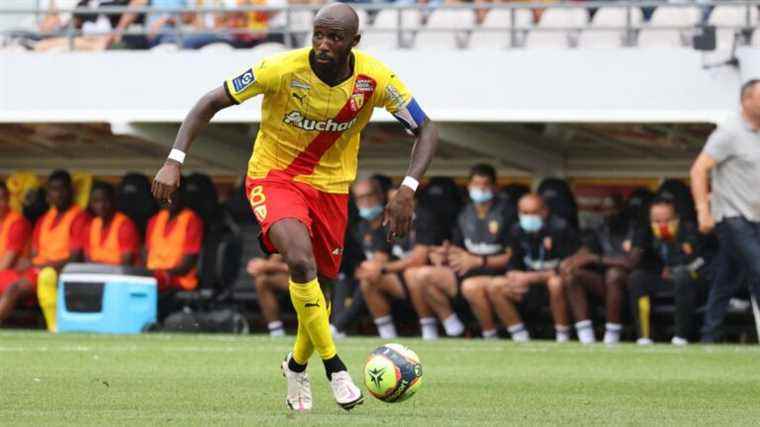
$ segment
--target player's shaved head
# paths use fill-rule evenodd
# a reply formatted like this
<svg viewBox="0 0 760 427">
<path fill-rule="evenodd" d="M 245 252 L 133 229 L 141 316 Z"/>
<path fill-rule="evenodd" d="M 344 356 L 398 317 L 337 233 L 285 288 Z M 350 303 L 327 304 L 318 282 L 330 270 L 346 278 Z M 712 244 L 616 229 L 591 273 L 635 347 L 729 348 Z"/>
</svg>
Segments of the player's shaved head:
<svg viewBox="0 0 760 427">
<path fill-rule="evenodd" d="M 540 214 L 544 212 L 545 206 L 544 202 L 541 196 L 536 193 L 528 193 L 520 198 L 518 205 L 518 209 L 521 214 Z"/>
<path fill-rule="evenodd" d="M 316 15 L 314 22 L 315 27 L 319 26 L 346 31 L 350 35 L 354 35 L 358 33 L 359 19 L 355 10 L 351 7 L 343 3 L 331 3 L 321 8 Z"/>
</svg>

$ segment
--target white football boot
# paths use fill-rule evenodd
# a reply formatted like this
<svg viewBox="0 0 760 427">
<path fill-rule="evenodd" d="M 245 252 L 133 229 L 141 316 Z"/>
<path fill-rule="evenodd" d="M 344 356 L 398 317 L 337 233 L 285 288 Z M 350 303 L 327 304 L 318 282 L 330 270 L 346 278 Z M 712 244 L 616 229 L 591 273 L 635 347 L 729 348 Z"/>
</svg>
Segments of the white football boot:
<svg viewBox="0 0 760 427">
<path fill-rule="evenodd" d="M 292 411 L 303 412 L 308 411 L 312 409 L 312 396 L 310 382 L 308 376 L 305 371 L 300 373 L 291 371 L 288 366 L 288 362 L 292 356 L 290 352 L 281 365 L 282 374 L 286 378 L 287 386 L 286 404 Z"/>
<path fill-rule="evenodd" d="M 338 405 L 346 410 L 350 410 L 356 406 L 363 403 L 364 397 L 361 391 L 353 382 L 348 372 L 349 371 L 340 371 L 332 374 L 332 378 L 330 384 L 334 397 Z"/>
</svg>

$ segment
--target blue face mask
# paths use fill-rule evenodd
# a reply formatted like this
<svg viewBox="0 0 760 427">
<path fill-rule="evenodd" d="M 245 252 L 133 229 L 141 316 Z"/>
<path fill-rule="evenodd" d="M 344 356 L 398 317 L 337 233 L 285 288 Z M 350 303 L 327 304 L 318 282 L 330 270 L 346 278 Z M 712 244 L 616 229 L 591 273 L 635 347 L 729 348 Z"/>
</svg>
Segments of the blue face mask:
<svg viewBox="0 0 760 427">
<path fill-rule="evenodd" d="M 370 208 L 359 208 L 359 215 L 363 220 L 371 221 L 377 218 L 384 210 L 382 205 L 377 205 Z"/>
<path fill-rule="evenodd" d="M 521 228 L 525 231 L 529 233 L 534 233 L 538 231 L 542 228 L 543 224 L 543 218 L 538 215 L 525 215 L 521 214 L 519 217 L 519 221 Z"/>
<path fill-rule="evenodd" d="M 476 204 L 485 203 L 489 201 L 493 198 L 493 193 L 489 190 L 478 188 L 473 187 L 469 189 L 469 195 L 471 200 Z"/>
</svg>

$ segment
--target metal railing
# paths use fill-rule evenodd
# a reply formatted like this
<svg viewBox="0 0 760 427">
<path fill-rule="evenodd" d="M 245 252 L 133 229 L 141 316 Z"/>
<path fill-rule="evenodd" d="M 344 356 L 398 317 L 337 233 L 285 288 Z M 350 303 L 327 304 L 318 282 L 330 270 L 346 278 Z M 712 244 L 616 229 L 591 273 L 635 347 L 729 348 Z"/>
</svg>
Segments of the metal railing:
<svg viewBox="0 0 760 427">
<path fill-rule="evenodd" d="M 760 0 L 744 0 L 736 1 L 704 0 L 694 3 L 668 3 L 656 1 L 597 1 L 550 3 L 537 3 L 527 2 L 448 5 L 434 6 L 415 4 L 351 4 L 355 9 L 365 11 L 371 24 L 374 15 L 382 11 L 393 11 L 396 15 L 396 28 L 379 28 L 367 23 L 361 28 L 362 33 L 395 34 L 397 48 L 410 47 L 409 40 L 420 32 L 464 33 L 467 37 L 474 32 L 491 32 L 505 34 L 511 47 L 520 47 L 525 35 L 530 32 L 560 32 L 569 33 L 585 31 L 624 33 L 622 46 L 635 45 L 635 36 L 642 29 L 649 31 L 695 31 L 707 25 L 706 17 L 710 8 L 728 6 L 744 8 L 744 22 L 739 25 L 714 27 L 718 29 L 731 29 L 738 33 L 750 33 L 759 22 L 753 22 L 752 8 L 760 8 Z M 180 25 L 160 29 L 162 34 L 173 33 L 181 46 L 184 37 L 195 34 L 207 34 L 221 37 L 280 35 L 287 47 L 302 45 L 305 38 L 311 31 L 311 18 L 303 22 L 297 21 L 308 13 L 310 17 L 322 6 L 316 5 L 299 5 L 275 7 L 262 5 L 250 5 L 233 8 L 223 7 L 156 8 L 147 6 L 140 7 L 116 6 L 89 8 L 59 9 L 53 12 L 37 8 L 15 9 L 0 7 L 0 15 L 32 15 L 38 19 L 49 14 L 69 14 L 77 16 L 137 14 L 147 16 L 151 14 L 170 15 L 181 23 L 181 16 L 189 13 L 202 15 L 222 15 L 239 12 L 266 12 L 274 15 L 281 14 L 284 18 L 284 25 L 267 28 L 265 32 L 244 28 L 204 28 L 199 31 Z M 536 24 L 522 25 L 518 23 L 518 14 L 536 10 L 559 9 L 592 10 L 606 8 L 625 9 L 627 22 L 621 26 L 591 26 L 591 18 L 583 25 L 560 27 L 545 27 Z M 483 27 L 478 23 L 466 28 L 426 28 L 427 17 L 432 13 L 441 10 L 468 10 L 474 13 L 479 10 L 505 10 L 509 12 L 510 25 L 503 27 Z M 703 18 L 694 25 L 651 25 L 647 22 L 634 23 L 633 10 L 662 7 L 698 10 Z M 22 29 L 36 37 L 67 37 L 72 51 L 75 45 L 74 38 L 85 35 L 81 29 L 75 28 L 75 19 L 70 19 L 62 31 L 51 33 Z M 148 28 L 132 25 L 120 34 L 127 36 L 149 36 Z M 416 25 L 407 25 L 404 18 L 404 11 L 419 11 L 421 19 Z M 13 29 L 0 31 L 0 35 L 7 36 L 19 33 Z M 112 34 L 114 30 L 85 34 L 91 36 Z"/>
</svg>

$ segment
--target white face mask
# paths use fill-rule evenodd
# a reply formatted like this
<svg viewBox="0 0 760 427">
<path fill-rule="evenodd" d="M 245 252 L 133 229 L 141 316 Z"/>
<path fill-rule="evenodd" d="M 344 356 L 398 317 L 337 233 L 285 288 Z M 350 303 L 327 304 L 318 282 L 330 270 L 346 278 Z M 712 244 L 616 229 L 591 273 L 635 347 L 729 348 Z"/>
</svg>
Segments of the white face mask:
<svg viewBox="0 0 760 427">
<path fill-rule="evenodd" d="M 520 214 L 519 219 L 520 227 L 525 231 L 529 233 L 534 233 L 538 231 L 542 228 L 543 224 L 543 218 L 539 215 L 532 215 Z"/>
<path fill-rule="evenodd" d="M 469 187 L 469 196 L 472 201 L 477 204 L 481 203 L 485 203 L 489 201 L 493 198 L 493 192 L 489 189 L 484 189 L 476 187 Z"/>
</svg>

